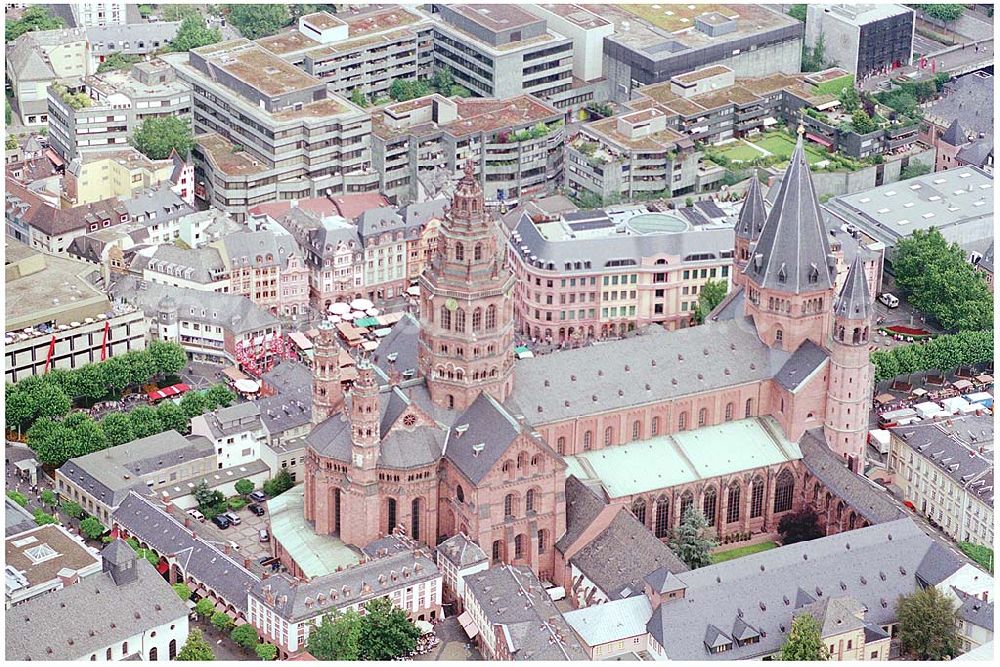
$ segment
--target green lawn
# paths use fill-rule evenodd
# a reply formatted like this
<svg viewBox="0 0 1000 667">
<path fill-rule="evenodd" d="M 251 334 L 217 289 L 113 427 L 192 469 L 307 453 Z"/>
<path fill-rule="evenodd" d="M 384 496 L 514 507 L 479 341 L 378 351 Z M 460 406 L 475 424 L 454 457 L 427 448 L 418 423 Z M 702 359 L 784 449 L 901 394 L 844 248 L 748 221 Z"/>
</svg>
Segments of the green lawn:
<svg viewBox="0 0 1000 667">
<path fill-rule="evenodd" d="M 820 94 L 828 94 L 837 95 L 841 92 L 843 88 L 853 85 L 854 79 L 853 75 L 848 74 L 820 84 L 816 86 L 817 90 Z"/>
<path fill-rule="evenodd" d="M 761 543 L 737 548 L 730 550 L 715 553 L 711 555 L 712 563 L 715 564 L 772 549 L 778 546 L 775 542 L 763 542 Z"/>
<path fill-rule="evenodd" d="M 992 575 L 993 571 L 993 558 L 994 554 L 993 550 L 988 547 L 974 544 L 967 542 L 959 542 L 959 548 L 970 558 L 980 564 L 983 568 L 988 570 Z"/>
<path fill-rule="evenodd" d="M 772 132 L 761 137 L 753 141 L 754 144 L 763 148 L 787 161 L 790 157 L 795 147 L 795 141 L 784 132 Z M 806 142 L 805 149 L 808 163 L 811 165 L 823 160 L 828 159 L 828 154 L 814 147 Z"/>
<path fill-rule="evenodd" d="M 743 142 L 742 140 L 725 145 L 720 153 L 730 160 L 739 162 L 750 161 L 757 158 L 764 157 L 764 154 Z"/>
</svg>

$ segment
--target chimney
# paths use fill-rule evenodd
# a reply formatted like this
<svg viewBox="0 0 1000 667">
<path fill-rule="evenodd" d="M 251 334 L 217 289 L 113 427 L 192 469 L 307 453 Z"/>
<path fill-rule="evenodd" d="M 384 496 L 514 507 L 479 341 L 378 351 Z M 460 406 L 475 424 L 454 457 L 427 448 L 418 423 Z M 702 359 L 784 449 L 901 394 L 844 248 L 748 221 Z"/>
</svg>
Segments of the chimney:
<svg viewBox="0 0 1000 667">
<path fill-rule="evenodd" d="M 191 524 L 191 517 L 187 515 L 185 515 L 184 520 L 184 524 L 183 524 L 185 528 L 190 528 Z"/>
</svg>

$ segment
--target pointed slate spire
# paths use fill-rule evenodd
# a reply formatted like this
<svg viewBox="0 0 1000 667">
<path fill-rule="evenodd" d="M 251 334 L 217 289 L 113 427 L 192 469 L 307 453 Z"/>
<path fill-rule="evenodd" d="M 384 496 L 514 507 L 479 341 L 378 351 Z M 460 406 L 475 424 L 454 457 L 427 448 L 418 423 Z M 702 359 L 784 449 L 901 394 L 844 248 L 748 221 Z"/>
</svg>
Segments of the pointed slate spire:
<svg viewBox="0 0 1000 667">
<path fill-rule="evenodd" d="M 872 302 L 862 259 L 860 251 L 855 257 L 849 270 L 846 280 L 834 306 L 834 316 L 854 320 L 869 320 L 872 313 Z"/>
<path fill-rule="evenodd" d="M 735 231 L 737 238 L 749 239 L 752 243 L 758 240 L 766 220 L 766 214 L 764 206 L 764 200 L 762 196 L 756 169 L 753 176 L 737 220 Z"/>
<path fill-rule="evenodd" d="M 833 288 L 836 262 L 828 243 L 820 209 L 803 146 L 803 129 L 800 125 L 798 140 L 774 203 L 753 253 L 744 271 L 750 280 L 760 288 L 798 294 Z"/>
<path fill-rule="evenodd" d="M 968 143 L 968 137 L 966 132 L 956 118 L 941 136 L 940 140 L 952 146 L 959 146 Z"/>
</svg>

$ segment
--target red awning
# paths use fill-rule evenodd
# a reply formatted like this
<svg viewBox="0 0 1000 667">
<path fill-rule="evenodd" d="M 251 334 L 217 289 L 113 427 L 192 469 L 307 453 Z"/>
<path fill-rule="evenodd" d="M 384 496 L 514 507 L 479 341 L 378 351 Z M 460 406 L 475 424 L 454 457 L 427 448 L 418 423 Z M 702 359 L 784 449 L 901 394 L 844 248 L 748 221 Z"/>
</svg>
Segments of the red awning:
<svg viewBox="0 0 1000 667">
<path fill-rule="evenodd" d="M 154 391 L 148 393 L 149 400 L 154 401 L 174 396 L 180 395 L 188 391 L 190 391 L 191 387 L 184 383 L 181 383 L 170 386 Z"/>
<path fill-rule="evenodd" d="M 821 136 L 810 133 L 806 133 L 805 135 L 807 139 L 809 139 L 815 142 L 828 148 L 832 146 L 832 142 L 826 139 Z"/>
<path fill-rule="evenodd" d="M 916 511 L 916 509 L 914 505 L 911 501 L 907 500 L 903 502 L 903 504 L 910 509 L 914 511 Z"/>
<path fill-rule="evenodd" d="M 51 161 L 56 168 L 64 166 L 64 161 L 53 149 L 49 148 L 45 152 L 45 156 Z"/>
<path fill-rule="evenodd" d="M 165 561 L 160 561 L 156 567 L 157 571 L 161 574 L 165 574 L 169 569 L 169 564 Z"/>
</svg>

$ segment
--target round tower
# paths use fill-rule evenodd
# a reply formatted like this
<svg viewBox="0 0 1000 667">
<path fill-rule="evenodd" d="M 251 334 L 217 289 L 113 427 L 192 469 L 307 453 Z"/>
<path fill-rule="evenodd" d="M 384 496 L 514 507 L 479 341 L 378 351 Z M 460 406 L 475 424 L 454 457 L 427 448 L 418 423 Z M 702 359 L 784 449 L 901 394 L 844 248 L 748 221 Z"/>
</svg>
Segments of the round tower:
<svg viewBox="0 0 1000 667">
<path fill-rule="evenodd" d="M 857 473 L 863 472 L 867 438 L 868 421 L 873 383 L 873 368 L 869 354 L 872 301 L 860 251 L 853 262 L 833 310 L 833 331 L 830 346 L 830 372 L 827 390 L 827 406 L 824 430 L 828 447 L 842 457 L 850 469 Z"/>
<path fill-rule="evenodd" d="M 420 279 L 421 294 L 418 363 L 434 403 L 445 408 L 464 411 L 481 392 L 486 392 L 503 403 L 511 393 L 513 386 L 513 337 L 514 325 L 512 295 L 515 277 L 506 265 L 503 249 L 499 246 L 496 229 L 486 212 L 483 192 L 469 161 L 440 227 L 436 253 Z"/>
<path fill-rule="evenodd" d="M 377 469 L 381 438 L 380 426 L 381 414 L 378 384 L 370 358 L 364 357 L 357 364 L 358 376 L 351 393 L 350 419 L 351 437 L 351 462 L 347 469 L 347 484 L 342 493 L 343 513 L 341 519 L 341 539 L 350 544 L 364 545 L 380 536 L 381 518 L 379 514 L 380 501 Z"/>
<path fill-rule="evenodd" d="M 314 345 L 312 392 L 312 425 L 318 425 L 342 409 L 344 398 L 341 382 L 339 360 L 339 346 L 334 337 L 332 324 L 324 320 L 320 325 Z"/>
</svg>

